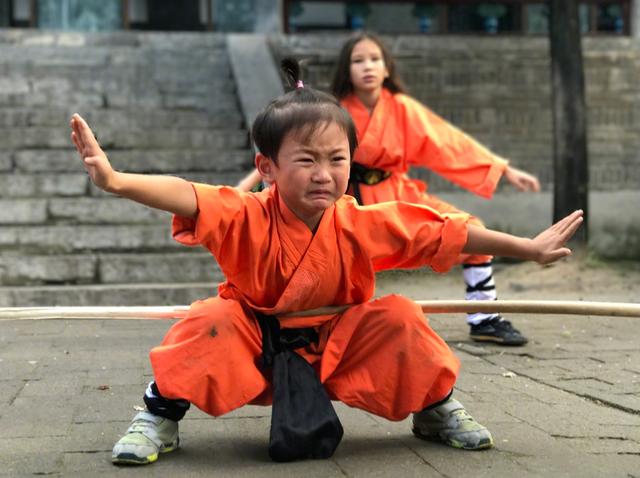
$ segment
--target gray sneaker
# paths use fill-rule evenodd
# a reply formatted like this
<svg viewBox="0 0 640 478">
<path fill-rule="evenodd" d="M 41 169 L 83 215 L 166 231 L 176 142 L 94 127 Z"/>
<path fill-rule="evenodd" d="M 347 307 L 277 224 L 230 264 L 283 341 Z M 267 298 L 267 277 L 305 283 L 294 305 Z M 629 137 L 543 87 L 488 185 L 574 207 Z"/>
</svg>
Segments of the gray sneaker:
<svg viewBox="0 0 640 478">
<path fill-rule="evenodd" d="M 487 428 L 477 422 L 473 418 L 458 401 L 450 398 L 447 402 L 435 408 L 413 414 L 413 433 L 420 438 L 439 441 L 453 447 L 468 450 L 478 450 L 490 448 L 493 444 L 493 439 Z"/>
<path fill-rule="evenodd" d="M 152 414 L 144 410 L 136 415 L 126 433 L 114 446 L 112 454 L 112 463 L 117 464 L 141 465 L 155 462 L 158 458 L 159 453 L 166 453 L 174 450 L 179 447 L 178 422 Z"/>
</svg>

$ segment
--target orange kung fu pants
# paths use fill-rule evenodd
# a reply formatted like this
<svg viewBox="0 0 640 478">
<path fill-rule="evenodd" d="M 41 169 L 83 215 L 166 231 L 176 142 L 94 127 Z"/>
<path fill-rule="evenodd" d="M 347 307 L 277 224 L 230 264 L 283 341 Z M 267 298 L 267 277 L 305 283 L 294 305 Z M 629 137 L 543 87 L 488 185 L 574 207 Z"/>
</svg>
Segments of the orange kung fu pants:
<svg viewBox="0 0 640 478">
<path fill-rule="evenodd" d="M 409 299 L 396 295 L 390 295 L 352 308 L 317 327 L 320 338 L 319 344 L 296 351 L 314 367 L 332 400 L 339 400 L 352 407 L 359 408 L 391 420 L 399 420 L 445 398 L 453 388 L 459 369 L 459 362 L 445 343 L 428 325 L 420 308 Z M 185 399 L 211 415 L 220 416 L 246 404 L 270 405 L 272 388 L 258 366 L 262 351 L 261 333 L 257 320 L 247 315 L 237 301 L 217 297 L 193 303 L 187 317 L 173 325 L 160 345 L 151 351 L 150 356 L 156 383 L 162 396 L 171 399 Z M 306 327 L 297 318 L 295 327 Z M 286 329 L 288 319 L 282 319 L 281 326 Z"/>
</svg>

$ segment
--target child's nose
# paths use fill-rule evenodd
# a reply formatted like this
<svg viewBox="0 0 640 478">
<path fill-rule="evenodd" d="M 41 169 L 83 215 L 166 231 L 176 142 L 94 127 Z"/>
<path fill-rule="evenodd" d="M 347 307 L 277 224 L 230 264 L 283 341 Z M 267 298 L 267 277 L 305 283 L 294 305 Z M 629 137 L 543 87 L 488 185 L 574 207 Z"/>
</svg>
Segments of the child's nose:
<svg viewBox="0 0 640 478">
<path fill-rule="evenodd" d="M 312 178 L 315 182 L 327 182 L 331 180 L 331 176 L 328 170 L 328 168 L 321 165 L 317 165 L 319 166 L 315 169 L 314 174 Z"/>
</svg>

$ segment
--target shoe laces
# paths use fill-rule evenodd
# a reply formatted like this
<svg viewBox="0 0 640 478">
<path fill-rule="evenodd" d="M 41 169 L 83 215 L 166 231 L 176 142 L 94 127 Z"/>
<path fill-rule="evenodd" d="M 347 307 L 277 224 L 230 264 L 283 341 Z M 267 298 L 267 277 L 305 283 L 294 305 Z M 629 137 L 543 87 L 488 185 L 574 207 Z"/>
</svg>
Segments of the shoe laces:
<svg viewBox="0 0 640 478">
<path fill-rule="evenodd" d="M 451 416 L 456 418 L 458 422 L 462 423 L 466 421 L 472 421 L 474 420 L 472 416 L 468 413 L 466 409 L 462 408 L 461 409 L 455 410 L 451 412 Z"/>
</svg>

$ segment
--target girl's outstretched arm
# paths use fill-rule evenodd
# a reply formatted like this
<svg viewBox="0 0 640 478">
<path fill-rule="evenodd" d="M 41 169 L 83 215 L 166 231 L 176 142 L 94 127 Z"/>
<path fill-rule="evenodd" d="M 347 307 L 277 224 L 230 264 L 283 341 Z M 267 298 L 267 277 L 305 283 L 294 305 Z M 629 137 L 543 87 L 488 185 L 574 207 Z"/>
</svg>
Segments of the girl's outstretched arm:
<svg viewBox="0 0 640 478">
<path fill-rule="evenodd" d="M 541 264 L 548 264 L 571 254 L 571 250 L 565 247 L 566 242 L 571 238 L 583 221 L 583 211 L 578 209 L 532 239 L 515 236 L 471 225 L 469 226 L 467 242 L 463 249 L 464 253 L 483 254 L 510 257 L 535 261 Z"/>
<path fill-rule="evenodd" d="M 190 183 L 183 179 L 170 176 L 157 176 L 126 173 L 115 171 L 111 166 L 107 157 L 99 145 L 92 131 L 84 119 L 79 114 L 74 114 L 71 119 L 71 138 L 83 162 L 84 166 L 95 185 L 104 190 L 157 209 L 164 210 L 184 217 L 195 218 L 198 212 L 195 193 Z"/>
<path fill-rule="evenodd" d="M 238 183 L 237 187 L 240 191 L 247 192 L 251 191 L 254 187 L 262 181 L 262 177 L 258 170 L 256 168 Z"/>
</svg>

